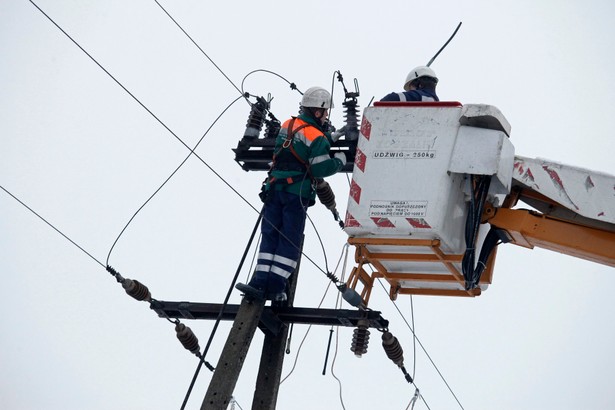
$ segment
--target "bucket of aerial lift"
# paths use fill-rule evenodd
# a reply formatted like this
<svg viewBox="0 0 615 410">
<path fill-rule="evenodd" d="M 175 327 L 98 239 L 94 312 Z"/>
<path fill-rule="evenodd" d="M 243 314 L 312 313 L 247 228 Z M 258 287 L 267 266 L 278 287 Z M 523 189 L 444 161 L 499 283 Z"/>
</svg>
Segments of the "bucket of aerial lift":
<svg viewBox="0 0 615 410">
<path fill-rule="evenodd" d="M 461 271 L 461 261 L 466 247 L 464 234 L 467 217 L 470 188 L 470 175 L 492 175 L 488 200 L 495 203 L 501 202 L 510 190 L 515 149 L 509 141 L 510 125 L 497 108 L 481 104 L 466 105 L 456 102 L 379 102 L 364 110 L 349 196 L 345 224 L 350 243 L 357 247 L 356 261 L 359 265 L 352 273 L 348 283 L 354 287 L 359 280 L 367 288 L 362 295 L 367 300 L 374 278 L 383 277 L 390 283 L 392 299 L 399 293 L 476 296 L 490 284 L 490 269 L 478 288 L 466 292 Z M 376 268 L 375 273 L 367 273 L 363 267 L 368 264 Z M 481 230 L 481 238 L 489 228 L 486 224 Z"/>
</svg>

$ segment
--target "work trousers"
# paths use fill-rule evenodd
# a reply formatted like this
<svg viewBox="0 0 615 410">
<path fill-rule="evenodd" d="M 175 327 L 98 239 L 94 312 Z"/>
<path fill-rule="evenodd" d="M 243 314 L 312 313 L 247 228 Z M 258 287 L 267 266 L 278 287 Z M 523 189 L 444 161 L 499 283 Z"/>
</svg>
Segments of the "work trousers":
<svg viewBox="0 0 615 410">
<path fill-rule="evenodd" d="M 281 292 L 285 290 L 288 279 L 295 270 L 298 264 L 306 218 L 307 206 L 307 200 L 298 195 L 279 190 L 273 190 L 269 195 L 264 207 L 261 228 L 261 241 L 255 274 L 251 283 L 257 287 L 266 289 L 270 292 Z"/>
</svg>

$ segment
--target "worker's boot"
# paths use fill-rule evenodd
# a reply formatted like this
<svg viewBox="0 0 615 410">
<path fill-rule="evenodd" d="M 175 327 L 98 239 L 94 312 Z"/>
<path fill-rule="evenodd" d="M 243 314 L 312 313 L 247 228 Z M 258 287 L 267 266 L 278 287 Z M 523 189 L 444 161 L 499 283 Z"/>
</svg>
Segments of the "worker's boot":
<svg viewBox="0 0 615 410">
<path fill-rule="evenodd" d="M 237 283 L 234 287 L 244 293 L 245 296 L 256 300 L 264 300 L 265 298 L 265 294 L 264 290 L 261 290 L 253 287 L 248 284 L 241 283 Z"/>
<path fill-rule="evenodd" d="M 256 271 L 248 284 L 238 283 L 235 286 L 235 288 L 241 291 L 245 295 L 254 299 L 261 300 L 265 299 L 267 287 L 268 278 L 266 273 L 258 271 Z"/>
<path fill-rule="evenodd" d="M 275 302 L 285 302 L 287 299 L 287 295 L 286 291 L 288 282 L 286 279 L 279 275 L 270 272 L 268 287 L 265 295 L 265 299 L 274 301 Z"/>
</svg>

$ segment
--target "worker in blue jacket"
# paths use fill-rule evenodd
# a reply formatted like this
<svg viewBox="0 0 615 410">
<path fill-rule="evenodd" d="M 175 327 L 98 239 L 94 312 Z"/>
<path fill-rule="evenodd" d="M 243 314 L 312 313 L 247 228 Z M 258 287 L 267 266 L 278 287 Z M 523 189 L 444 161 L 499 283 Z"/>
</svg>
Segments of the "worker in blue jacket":
<svg viewBox="0 0 615 410">
<path fill-rule="evenodd" d="M 331 95 L 326 89 L 319 87 L 310 87 L 303 95 L 300 106 L 300 115 L 284 122 L 276 139 L 272 166 L 265 184 L 262 197 L 264 201 L 263 218 L 261 225 L 261 241 L 256 269 L 248 284 L 238 283 L 235 287 L 252 298 L 272 300 L 280 302 L 287 300 L 286 291 L 288 280 L 298 265 L 306 217 L 307 208 L 315 203 L 315 187 L 318 180 L 336 173 L 342 169 L 346 162 L 345 154 L 340 152 L 331 157 L 330 152 L 331 144 L 340 135 L 327 132 L 328 109 L 332 107 Z"/>
<path fill-rule="evenodd" d="M 392 92 L 381 99 L 381 101 L 399 101 L 403 102 L 408 101 L 440 101 L 436 93 L 436 88 L 438 81 L 436 74 L 432 69 L 426 66 L 418 66 L 409 72 L 404 83 L 404 92 Z"/>
</svg>

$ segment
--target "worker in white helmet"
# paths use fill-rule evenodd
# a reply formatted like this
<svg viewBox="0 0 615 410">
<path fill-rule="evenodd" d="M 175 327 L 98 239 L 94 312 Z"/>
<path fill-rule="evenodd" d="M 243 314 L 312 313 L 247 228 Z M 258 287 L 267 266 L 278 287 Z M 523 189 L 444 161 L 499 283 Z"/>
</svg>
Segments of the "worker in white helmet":
<svg viewBox="0 0 615 410">
<path fill-rule="evenodd" d="M 404 85 L 404 92 L 393 92 L 385 96 L 381 101 L 439 101 L 436 91 L 438 80 L 436 73 L 430 68 L 426 66 L 418 66 L 411 70 L 407 76 Z"/>
<path fill-rule="evenodd" d="M 286 301 L 288 280 L 295 270 L 298 264 L 306 217 L 307 208 L 315 203 L 315 190 L 316 180 L 332 175 L 341 170 L 346 162 L 345 154 L 340 152 L 331 157 L 330 152 L 332 138 L 328 130 L 328 111 L 332 106 L 331 94 L 325 89 L 320 87 L 310 87 L 303 95 L 300 105 L 300 115 L 289 119 L 282 125 L 276 140 L 272 165 L 261 196 L 264 202 L 261 230 L 262 235 L 257 264 L 254 274 L 248 284 L 238 283 L 235 287 L 251 298 L 279 301 Z"/>
</svg>

